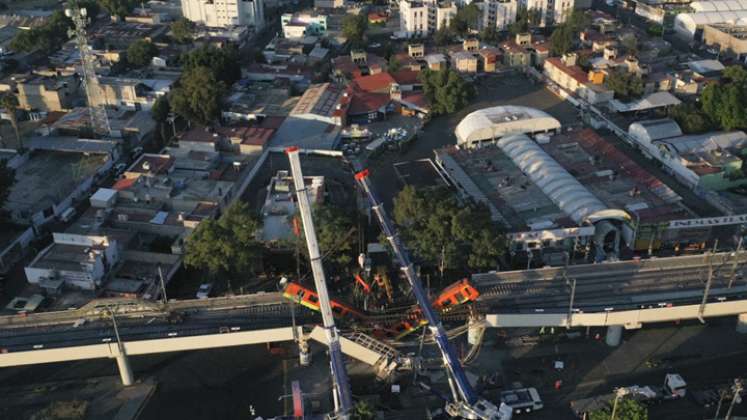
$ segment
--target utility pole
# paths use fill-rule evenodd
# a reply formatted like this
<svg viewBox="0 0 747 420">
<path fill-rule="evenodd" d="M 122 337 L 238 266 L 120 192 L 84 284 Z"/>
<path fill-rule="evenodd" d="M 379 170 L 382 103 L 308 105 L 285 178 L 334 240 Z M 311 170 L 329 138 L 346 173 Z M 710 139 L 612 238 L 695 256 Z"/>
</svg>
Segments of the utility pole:
<svg viewBox="0 0 747 420">
<path fill-rule="evenodd" d="M 573 306 L 574 306 L 577 279 L 575 278 L 572 279 L 572 284 L 566 276 L 565 271 L 562 276 L 565 278 L 566 284 L 571 286 L 570 300 L 569 304 L 567 320 L 568 320 L 567 329 L 570 329 L 572 326 Z"/>
<path fill-rule="evenodd" d="M 731 403 L 728 410 L 726 414 L 725 420 L 731 420 L 731 417 L 734 406 L 737 403 L 741 403 L 741 396 L 740 394 L 743 389 L 743 385 L 741 379 L 738 378 L 734 380 L 734 384 L 732 387 L 733 394 Z"/>
<path fill-rule="evenodd" d="M 740 235 L 736 251 L 733 255 L 733 262 L 732 269 L 728 286 L 729 290 L 731 288 L 735 279 L 738 262 L 743 240 L 743 237 Z"/>
<path fill-rule="evenodd" d="M 711 254 L 710 256 L 707 252 L 706 257 L 708 264 L 708 276 L 701 304 L 699 308 L 698 314 L 698 318 L 701 323 L 705 324 L 703 316 L 710 290 L 713 278 L 713 268 Z"/>
<path fill-rule="evenodd" d="M 164 279 L 161 265 L 159 264 L 157 267 L 159 276 L 162 295 L 162 302 L 164 306 L 166 305 L 168 301 L 166 291 Z"/>
</svg>

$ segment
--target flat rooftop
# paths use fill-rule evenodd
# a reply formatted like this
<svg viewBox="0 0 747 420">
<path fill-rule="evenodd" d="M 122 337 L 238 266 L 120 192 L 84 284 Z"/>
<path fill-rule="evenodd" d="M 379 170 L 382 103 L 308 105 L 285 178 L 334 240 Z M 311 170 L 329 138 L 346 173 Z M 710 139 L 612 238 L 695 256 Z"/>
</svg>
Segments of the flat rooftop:
<svg viewBox="0 0 747 420">
<path fill-rule="evenodd" d="M 93 175 L 107 161 L 108 157 L 103 155 L 86 155 L 78 153 L 35 151 L 29 160 L 16 170 L 16 183 L 13 187 L 4 208 L 12 212 L 19 212 L 29 217 L 35 213 L 60 202 L 72 193 L 82 181 Z"/>
<path fill-rule="evenodd" d="M 77 245 L 54 243 L 45 250 L 30 267 L 37 268 L 76 271 L 81 271 L 80 264 L 90 259 L 88 252 L 103 249 L 95 246 L 83 245 Z"/>
</svg>

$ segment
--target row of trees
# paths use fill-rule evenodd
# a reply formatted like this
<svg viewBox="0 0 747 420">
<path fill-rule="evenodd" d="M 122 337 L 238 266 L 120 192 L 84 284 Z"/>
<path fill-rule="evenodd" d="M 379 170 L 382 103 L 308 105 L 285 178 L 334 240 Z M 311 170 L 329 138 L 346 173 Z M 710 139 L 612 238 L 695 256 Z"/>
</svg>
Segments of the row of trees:
<svg viewBox="0 0 747 420">
<path fill-rule="evenodd" d="M 222 216 L 216 220 L 208 220 L 201 222 L 187 243 L 185 263 L 189 267 L 204 270 L 215 276 L 219 275 L 234 279 L 246 278 L 257 270 L 266 248 L 256 237 L 262 226 L 261 222 L 245 203 L 239 201 L 228 207 Z M 353 242 L 355 230 L 352 213 L 330 205 L 321 205 L 314 208 L 314 219 L 319 247 L 326 265 L 335 271 L 348 269 L 354 257 Z M 286 244 L 290 248 L 297 248 L 308 259 L 305 239 L 301 230 L 300 235 Z M 300 224 L 300 217 L 294 214 L 288 222 Z"/>
<path fill-rule="evenodd" d="M 505 247 L 504 237 L 500 233 L 497 225 L 491 221 L 490 212 L 485 206 L 459 202 L 451 191 L 446 188 L 426 191 L 418 190 L 411 186 L 407 186 L 395 197 L 393 212 L 394 220 L 400 228 L 401 235 L 408 248 L 423 265 L 435 268 L 442 273 L 447 270 L 478 270 L 495 269 L 498 265 L 498 260 Z"/>
</svg>

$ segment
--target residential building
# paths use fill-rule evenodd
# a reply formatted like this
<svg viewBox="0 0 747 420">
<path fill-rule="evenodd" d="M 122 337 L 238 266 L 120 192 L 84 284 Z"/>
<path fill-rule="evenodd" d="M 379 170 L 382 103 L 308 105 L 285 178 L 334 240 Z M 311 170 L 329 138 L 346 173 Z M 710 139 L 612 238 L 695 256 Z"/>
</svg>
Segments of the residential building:
<svg viewBox="0 0 747 420">
<path fill-rule="evenodd" d="M 53 243 L 39 253 L 24 270 L 29 283 L 38 285 L 44 288 L 59 291 L 63 285 L 78 289 L 89 290 L 94 290 L 101 286 L 105 278 L 120 258 L 117 241 L 104 236 L 92 236 L 63 233 L 53 233 Z"/>
<path fill-rule="evenodd" d="M 747 179 L 742 171 L 743 159 L 740 152 L 747 144 L 747 134 L 741 131 L 717 132 L 689 135 L 683 135 L 677 123 L 669 119 L 662 119 L 636 122 L 630 125 L 628 133 L 639 145 L 645 154 L 657 160 L 684 185 L 694 189 L 720 191 L 735 187 L 747 185 Z"/>
<path fill-rule="evenodd" d="M 459 51 L 451 55 L 452 65 L 453 68 L 460 72 L 467 73 L 476 73 L 478 70 L 478 59 L 476 55 L 470 52 L 464 51 Z"/>
<path fill-rule="evenodd" d="M 48 77 L 31 75 L 32 76 L 17 81 L 16 86 L 18 90 L 18 96 L 19 107 L 26 110 L 43 111 L 67 111 L 72 108 L 77 97 L 78 88 L 80 84 L 77 78 L 72 76 L 62 77 Z"/>
<path fill-rule="evenodd" d="M 4 205 L 3 209 L 9 212 L 12 221 L 19 224 L 39 227 L 66 211 L 77 200 L 86 195 L 96 179 L 101 179 L 113 165 L 112 150 L 115 142 L 104 142 L 109 144 L 109 149 L 96 147 L 85 148 L 74 137 L 70 143 L 75 143 L 66 151 L 51 151 L 52 147 L 61 147 L 55 144 L 47 148 L 40 148 L 30 139 L 28 147 L 33 150 L 26 156 L 11 165 L 15 172 L 16 180 Z M 42 137 L 50 143 L 67 143 L 64 138 Z"/>
<path fill-rule="evenodd" d="M 565 22 L 572 12 L 574 8 L 574 0 L 519 0 L 518 6 L 530 11 L 536 11 L 540 17 L 540 26 L 550 26 Z"/>
<path fill-rule="evenodd" d="M 425 56 L 424 58 L 430 70 L 437 71 L 445 69 L 447 66 L 447 60 L 444 54 L 438 53 L 430 54 Z"/>
<path fill-rule="evenodd" d="M 308 36 L 325 36 L 327 32 L 327 16 L 322 14 L 302 13 L 286 13 L 281 16 L 281 25 L 284 38 L 296 39 Z"/>
<path fill-rule="evenodd" d="M 314 0 L 314 9 L 325 9 L 342 8 L 344 5 L 344 0 Z"/>
<path fill-rule="evenodd" d="M 482 71 L 490 73 L 496 71 L 502 60 L 502 54 L 500 50 L 496 48 L 484 48 L 479 50 L 479 54 L 481 61 L 481 67 Z"/>
<path fill-rule="evenodd" d="M 122 106 L 134 109 L 150 110 L 158 97 L 163 96 L 169 93 L 174 80 L 168 79 L 143 79 L 119 77 L 99 77 L 99 82 L 102 94 L 100 96 L 102 105 L 109 106 Z"/>
<path fill-rule="evenodd" d="M 291 218 L 298 210 L 292 186 L 293 180 L 288 171 L 280 170 L 271 180 L 267 188 L 267 193 L 262 210 L 262 229 L 261 238 L 266 243 L 281 247 L 288 246 L 294 235 L 294 228 Z M 324 203 L 325 181 L 324 176 L 305 176 L 304 181 L 311 205 L 317 205 Z"/>
<path fill-rule="evenodd" d="M 517 14 L 518 4 L 517 0 L 487 0 L 482 3 L 482 15 L 481 24 L 483 28 L 493 27 L 500 31 L 507 30 L 509 25 L 515 22 Z"/>
<path fill-rule="evenodd" d="M 442 28 L 448 28 L 452 18 L 457 14 L 457 7 L 455 3 L 447 2 L 441 2 L 437 0 L 400 0 L 399 4 L 400 10 L 400 32 L 402 36 L 409 37 L 416 37 L 428 35 Z"/>
<path fill-rule="evenodd" d="M 260 29 L 264 27 L 265 20 L 264 13 L 264 0 L 181 0 L 183 17 L 191 21 L 211 27 L 250 26 Z"/>
<path fill-rule="evenodd" d="M 564 54 L 563 58 L 555 57 L 547 58 L 544 63 L 544 73 L 550 80 L 569 93 L 575 95 L 592 104 L 606 102 L 614 98 L 614 92 L 600 85 L 595 84 L 589 81 L 589 75 L 585 72 L 576 64 L 577 56 L 575 53 Z"/>
</svg>

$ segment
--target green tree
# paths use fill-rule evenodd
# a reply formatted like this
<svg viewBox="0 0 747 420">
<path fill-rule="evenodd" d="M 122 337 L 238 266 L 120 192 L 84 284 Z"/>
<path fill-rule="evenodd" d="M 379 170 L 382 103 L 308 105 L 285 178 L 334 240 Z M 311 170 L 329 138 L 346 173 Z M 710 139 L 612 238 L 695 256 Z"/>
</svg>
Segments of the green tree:
<svg viewBox="0 0 747 420">
<path fill-rule="evenodd" d="M 19 104 L 17 97 L 11 92 L 7 92 L 0 97 L 0 105 L 7 113 L 16 138 L 17 146 L 19 149 L 23 150 L 24 146 L 19 130 L 18 120 L 16 115 Z"/>
<path fill-rule="evenodd" d="M 342 34 L 353 47 L 360 47 L 364 45 L 364 38 L 368 23 L 367 16 L 364 12 L 357 14 L 347 14 L 342 21 Z"/>
<path fill-rule="evenodd" d="M 133 0 L 99 0 L 101 5 L 110 15 L 122 18 L 128 15 L 136 6 L 137 2 Z"/>
<path fill-rule="evenodd" d="M 702 105 L 702 109 L 709 118 L 725 130 L 732 130 L 738 128 L 747 128 L 747 72 L 740 66 L 732 66 L 724 70 L 721 80 L 706 86 L 701 94 L 700 101 Z"/>
<path fill-rule="evenodd" d="M 622 38 L 621 42 L 628 54 L 633 55 L 638 55 L 638 38 L 632 34 L 628 34 Z"/>
<path fill-rule="evenodd" d="M 431 105 L 431 111 L 436 115 L 454 112 L 466 106 L 474 95 L 474 89 L 471 84 L 462 79 L 458 73 L 450 69 L 435 71 L 427 70 L 420 72 L 419 77 L 423 84 L 423 90 Z"/>
<path fill-rule="evenodd" d="M 550 40 L 550 50 L 553 55 L 562 55 L 571 51 L 573 47 L 574 32 L 572 27 L 568 24 L 558 25 L 551 35 Z"/>
<path fill-rule="evenodd" d="M 211 72 L 215 79 L 224 82 L 226 86 L 230 86 L 241 78 L 241 71 L 239 63 L 239 55 L 238 50 L 235 45 L 231 44 L 222 48 L 218 48 L 211 46 L 203 46 L 181 57 L 182 64 L 185 72 L 198 67 L 202 67 L 207 69 Z"/>
<path fill-rule="evenodd" d="M 263 250 L 261 243 L 257 239 L 257 234 L 261 226 L 260 222 L 250 211 L 247 205 L 241 201 L 237 201 L 226 209 L 223 215 L 217 220 L 209 219 L 202 221 L 186 243 L 185 264 L 190 267 L 206 270 L 214 276 L 219 275 L 226 275 L 234 278 L 251 274 L 255 270 L 257 261 L 261 258 Z"/>
<path fill-rule="evenodd" d="M 224 83 L 216 79 L 209 67 L 193 67 L 183 73 L 178 86 L 172 93 L 170 104 L 175 112 L 186 119 L 204 124 L 214 121 L 219 115 L 221 99 L 226 90 Z"/>
<path fill-rule="evenodd" d="M 356 403 L 353 408 L 353 412 L 351 414 L 351 420 L 373 420 L 375 417 L 375 413 L 373 408 L 366 401 L 362 400 Z"/>
<path fill-rule="evenodd" d="M 644 88 L 642 79 L 636 75 L 627 72 L 626 70 L 616 69 L 611 72 L 605 79 L 605 82 L 608 88 L 614 91 L 616 97 L 622 100 L 629 100 L 638 97 L 643 94 L 643 90 Z"/>
<path fill-rule="evenodd" d="M 7 165 L 7 160 L 2 160 L 4 161 L 0 161 L 0 208 L 1 210 L 4 206 L 15 182 L 15 171 Z"/>
<path fill-rule="evenodd" d="M 149 41 L 140 39 L 134 42 L 127 47 L 127 62 L 136 67 L 144 67 L 150 64 L 152 58 L 158 54 L 158 50 L 156 46 Z"/>
<path fill-rule="evenodd" d="M 515 21 L 509 25 L 509 32 L 513 35 L 528 32 L 530 27 L 539 25 L 541 21 L 541 10 L 535 9 L 528 9 L 521 6 L 517 11 L 517 16 Z"/>
<path fill-rule="evenodd" d="M 496 44 L 500 41 L 501 37 L 500 32 L 493 26 L 488 26 L 481 31 L 479 36 L 480 40 L 486 43 L 491 44 Z"/>
<path fill-rule="evenodd" d="M 615 420 L 648 420 L 648 409 L 641 403 L 635 400 L 628 398 L 622 398 L 618 400 L 617 407 L 615 411 Z M 589 420 L 610 420 L 612 413 L 612 407 L 608 407 L 591 412 L 589 416 Z"/>
<path fill-rule="evenodd" d="M 151 110 L 151 115 L 153 119 L 157 123 L 162 141 L 165 143 L 167 137 L 165 133 L 166 122 L 171 111 L 171 107 L 167 96 L 164 95 L 157 98 Z"/>
<path fill-rule="evenodd" d="M 433 37 L 434 43 L 438 46 L 445 46 L 452 42 L 452 32 L 444 25 L 434 33 Z"/>
<path fill-rule="evenodd" d="M 393 212 L 394 220 L 400 227 L 403 239 L 414 255 L 426 265 L 436 268 L 442 272 L 448 269 L 461 269 L 468 268 L 477 270 L 494 269 L 498 264 L 498 259 L 505 246 L 497 227 L 491 220 L 489 212 L 485 207 L 459 203 L 451 192 L 446 189 L 419 191 L 407 185 L 395 198 Z"/>
<path fill-rule="evenodd" d="M 171 36 L 176 42 L 181 43 L 186 43 L 191 41 L 194 33 L 195 26 L 193 22 L 183 17 L 173 22 L 170 26 Z"/>
<path fill-rule="evenodd" d="M 589 15 L 583 11 L 579 10 L 574 10 L 569 17 L 567 22 L 576 34 L 577 33 L 587 29 L 592 24 L 591 19 Z"/>
<path fill-rule="evenodd" d="M 675 120 L 686 134 L 702 133 L 712 130 L 713 124 L 710 119 L 697 105 L 688 103 L 683 103 L 671 108 L 668 113 L 669 117 Z"/>
<path fill-rule="evenodd" d="M 387 68 L 388 72 L 393 73 L 398 71 L 401 70 L 402 66 L 401 62 L 394 56 L 391 56 L 388 61 Z"/>
<path fill-rule="evenodd" d="M 352 217 L 354 213 L 333 205 L 324 204 L 313 207 L 313 218 L 320 252 L 325 262 L 333 265 L 339 269 L 346 269 L 353 260 L 354 255 L 353 242 L 355 230 Z M 302 229 L 300 237 L 296 238 L 300 249 L 304 250 L 304 254 L 308 259 L 308 251 L 306 247 L 305 236 Z M 293 216 L 301 223 L 300 213 Z"/>
<path fill-rule="evenodd" d="M 481 12 L 478 6 L 474 3 L 470 3 L 469 5 L 459 8 L 455 16 L 451 19 L 450 28 L 452 32 L 462 36 L 473 30 L 477 30 L 479 26 L 479 19 L 481 15 Z"/>
<path fill-rule="evenodd" d="M 58 50 L 68 39 L 67 32 L 72 26 L 72 21 L 64 15 L 63 11 L 56 11 L 51 16 L 49 20 L 44 24 L 38 27 L 27 30 L 20 31 L 13 39 L 10 44 L 10 48 L 15 51 L 20 51 L 29 52 L 38 50 L 48 54 Z"/>
</svg>

